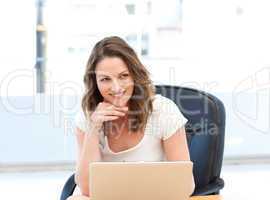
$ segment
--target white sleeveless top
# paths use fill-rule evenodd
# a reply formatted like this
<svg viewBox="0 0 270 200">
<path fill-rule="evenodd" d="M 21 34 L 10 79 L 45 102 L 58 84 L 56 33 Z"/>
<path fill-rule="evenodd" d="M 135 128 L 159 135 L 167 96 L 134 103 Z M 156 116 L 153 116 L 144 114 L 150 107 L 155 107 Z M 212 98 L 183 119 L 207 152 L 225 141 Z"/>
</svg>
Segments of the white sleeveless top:
<svg viewBox="0 0 270 200">
<path fill-rule="evenodd" d="M 102 161 L 107 161 L 116 162 L 127 161 L 131 162 L 136 161 L 165 161 L 165 155 L 162 146 L 162 140 L 165 140 L 174 134 L 179 128 L 183 127 L 188 120 L 182 114 L 175 103 L 170 99 L 158 94 L 155 94 L 153 102 L 153 111 L 151 115 L 149 115 L 145 130 L 144 135 L 140 142 L 135 146 L 126 150 L 118 152 L 113 152 L 110 148 L 108 144 L 107 136 L 104 136 L 104 133 L 101 133 L 100 138 L 100 148 L 102 155 Z M 80 110 L 77 114 L 75 118 L 75 125 L 80 129 L 89 135 L 89 130 L 91 125 L 87 121 L 82 110 Z"/>
</svg>

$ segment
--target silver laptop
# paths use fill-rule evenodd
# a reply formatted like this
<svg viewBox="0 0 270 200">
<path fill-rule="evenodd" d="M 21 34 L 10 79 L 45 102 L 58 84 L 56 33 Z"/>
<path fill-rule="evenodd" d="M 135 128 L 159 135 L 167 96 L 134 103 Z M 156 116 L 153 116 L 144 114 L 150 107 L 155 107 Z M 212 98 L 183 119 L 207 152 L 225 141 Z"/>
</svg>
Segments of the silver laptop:
<svg viewBox="0 0 270 200">
<path fill-rule="evenodd" d="M 191 194 L 192 182 L 192 173 L 193 163 L 190 161 L 178 161 L 174 162 L 94 162 L 90 164 L 89 171 L 90 175 L 89 184 L 91 196 L 90 200 L 188 200 Z"/>
</svg>

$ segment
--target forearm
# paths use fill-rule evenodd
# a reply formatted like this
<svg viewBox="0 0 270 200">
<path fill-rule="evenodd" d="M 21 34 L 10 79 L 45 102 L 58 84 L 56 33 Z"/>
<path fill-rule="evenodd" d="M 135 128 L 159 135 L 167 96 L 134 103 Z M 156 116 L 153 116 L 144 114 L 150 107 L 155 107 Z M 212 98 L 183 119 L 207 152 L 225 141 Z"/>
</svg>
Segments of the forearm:
<svg viewBox="0 0 270 200">
<path fill-rule="evenodd" d="M 76 180 L 79 187 L 83 195 L 89 196 L 89 163 L 96 161 L 100 161 L 101 159 L 101 153 L 99 149 L 99 143 L 98 130 L 94 129 L 92 129 L 90 134 L 85 134 L 85 136 L 81 153 L 78 160 L 76 174 Z"/>
</svg>

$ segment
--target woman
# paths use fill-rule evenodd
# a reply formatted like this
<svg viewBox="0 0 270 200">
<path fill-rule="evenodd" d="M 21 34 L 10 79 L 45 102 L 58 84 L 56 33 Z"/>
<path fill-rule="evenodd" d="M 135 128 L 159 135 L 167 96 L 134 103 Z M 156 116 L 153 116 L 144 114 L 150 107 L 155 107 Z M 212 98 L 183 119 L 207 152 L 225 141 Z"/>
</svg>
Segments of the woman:
<svg viewBox="0 0 270 200">
<path fill-rule="evenodd" d="M 84 82 L 86 90 L 82 100 L 82 109 L 76 117 L 76 134 L 79 152 L 75 176 L 75 180 L 83 196 L 73 196 L 68 198 L 69 200 L 82 199 L 92 196 L 89 190 L 89 174 L 88 167 L 90 162 L 97 161 L 113 161 L 117 162 L 130 161 L 166 161 L 190 160 L 184 125 L 188 120 L 183 116 L 174 102 L 167 98 L 156 94 L 148 72 L 142 64 L 134 51 L 125 41 L 118 37 L 107 37 L 97 43 L 93 49 L 89 59 L 84 77 Z M 194 187 L 190 190 L 193 191 Z"/>
</svg>

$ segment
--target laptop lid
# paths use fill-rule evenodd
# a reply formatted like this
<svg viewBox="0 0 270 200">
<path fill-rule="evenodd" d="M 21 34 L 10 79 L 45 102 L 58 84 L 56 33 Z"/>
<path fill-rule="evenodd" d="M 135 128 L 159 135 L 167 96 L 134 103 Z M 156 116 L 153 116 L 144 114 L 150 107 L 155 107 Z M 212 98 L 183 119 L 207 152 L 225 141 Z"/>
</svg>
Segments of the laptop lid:
<svg viewBox="0 0 270 200">
<path fill-rule="evenodd" d="M 194 164 L 190 161 L 177 161 L 173 162 L 94 162 L 90 164 L 89 179 L 90 183 L 89 184 L 91 195 L 91 200 L 158 200 L 188 200 L 191 192 L 192 168 Z"/>
</svg>

